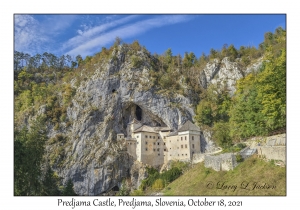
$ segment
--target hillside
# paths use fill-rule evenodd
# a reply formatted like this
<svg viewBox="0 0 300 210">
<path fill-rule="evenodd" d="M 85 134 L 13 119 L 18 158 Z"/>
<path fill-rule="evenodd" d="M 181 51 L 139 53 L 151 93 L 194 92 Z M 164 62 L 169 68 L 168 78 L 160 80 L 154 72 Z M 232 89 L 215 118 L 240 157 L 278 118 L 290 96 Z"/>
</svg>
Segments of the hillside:
<svg viewBox="0 0 300 210">
<path fill-rule="evenodd" d="M 126 151 L 125 142 L 117 141 L 117 133 L 125 134 L 128 123 L 135 118 L 143 124 L 151 126 L 166 126 L 175 131 L 184 123 L 189 120 L 201 127 L 201 152 L 207 152 L 214 149 L 216 145 L 229 149 L 233 144 L 255 135 L 267 135 L 273 132 L 284 132 L 286 121 L 286 77 L 285 30 L 278 28 L 274 34 L 270 32 L 265 34 L 265 39 L 259 48 L 242 46 L 237 50 L 233 45 L 225 46 L 220 51 L 212 49 L 210 55 L 203 55 L 197 59 L 193 52 L 185 53 L 183 58 L 179 55 L 173 55 L 170 48 L 162 55 L 152 54 L 136 40 L 132 44 L 122 43 L 119 39 L 108 49 L 104 48 L 93 56 L 87 56 L 84 60 L 79 54 L 74 61 L 70 56 L 57 57 L 50 53 L 38 54 L 33 56 L 15 51 L 14 62 L 14 132 L 14 157 L 15 195 L 58 195 L 62 185 L 73 182 L 75 192 L 80 195 L 100 195 L 121 186 L 122 180 L 127 179 L 133 183 L 134 189 L 147 175 L 144 165 L 135 161 Z"/>
<path fill-rule="evenodd" d="M 165 195 L 190 195 L 188 196 L 197 195 L 211 195 L 215 196 L 218 195 L 259 195 L 286 195 L 286 168 L 277 166 L 272 161 L 266 162 L 253 156 L 240 164 L 233 170 L 227 172 L 223 171 L 218 172 L 205 168 L 203 163 L 196 164 L 189 170 L 176 180 L 167 186 L 162 192 Z"/>
</svg>

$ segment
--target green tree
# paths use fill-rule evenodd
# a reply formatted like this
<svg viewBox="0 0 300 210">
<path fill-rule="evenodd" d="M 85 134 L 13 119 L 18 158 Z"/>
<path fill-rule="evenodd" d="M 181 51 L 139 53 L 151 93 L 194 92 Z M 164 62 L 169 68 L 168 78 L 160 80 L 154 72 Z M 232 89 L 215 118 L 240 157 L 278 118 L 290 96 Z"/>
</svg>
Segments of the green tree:
<svg viewBox="0 0 300 210">
<path fill-rule="evenodd" d="M 125 179 L 123 179 L 122 182 L 121 187 L 118 193 L 119 196 L 126 196 L 130 194 L 130 190 L 127 184 Z"/>
<path fill-rule="evenodd" d="M 265 118 L 266 127 L 270 131 L 285 127 L 286 123 L 286 52 L 284 48 L 279 57 L 275 58 L 275 56 L 271 53 L 267 55 L 265 66 L 264 70 L 260 73 L 257 81 L 258 85 L 258 99 L 262 104 L 262 109 L 261 111 Z M 269 51 L 273 51 L 270 48 Z"/>
<path fill-rule="evenodd" d="M 41 181 L 42 177 L 41 164 L 42 164 L 45 145 L 45 141 L 47 140 L 46 131 L 44 124 L 44 119 L 40 116 L 37 120 L 33 121 L 29 131 L 24 127 L 20 132 L 16 131 L 15 133 L 14 148 L 14 183 L 15 195 L 41 195 Z"/>
<path fill-rule="evenodd" d="M 59 177 L 51 168 L 49 164 L 47 162 L 46 167 L 46 171 L 42 181 L 42 186 L 41 195 L 46 196 L 58 196 L 61 194 L 59 190 L 59 187 L 61 179 Z"/>
<path fill-rule="evenodd" d="M 235 46 L 231 44 L 228 48 L 227 51 L 228 51 L 228 55 L 230 60 L 233 61 L 237 58 L 238 54 L 238 53 L 235 47 L 233 47 Z"/>
<path fill-rule="evenodd" d="M 204 100 L 202 100 L 197 106 L 196 110 L 196 114 L 195 118 L 198 124 L 204 126 L 202 125 L 212 126 L 213 120 L 211 105 L 208 101 Z"/>
<path fill-rule="evenodd" d="M 76 61 L 78 65 L 78 67 L 83 63 L 83 59 L 81 55 L 77 55 L 76 57 Z"/>
<path fill-rule="evenodd" d="M 213 127 L 213 138 L 217 143 L 220 146 L 224 148 L 228 148 L 232 146 L 232 140 L 230 136 L 230 128 L 229 123 L 221 121 L 220 122 L 216 122 Z"/>
<path fill-rule="evenodd" d="M 74 186 L 72 180 L 70 179 L 69 178 L 65 185 L 63 189 L 62 194 L 64 196 L 77 196 L 77 195 L 74 190 Z"/>
<path fill-rule="evenodd" d="M 243 139 L 247 137 L 258 135 L 262 135 L 266 134 L 266 130 L 264 124 L 264 117 L 261 112 L 262 108 L 261 102 L 257 97 L 258 91 L 256 81 L 256 75 L 250 74 L 244 78 L 237 81 L 237 90 L 233 99 L 232 106 L 231 105 L 229 116 L 230 114 L 231 135 L 236 141 Z"/>
</svg>

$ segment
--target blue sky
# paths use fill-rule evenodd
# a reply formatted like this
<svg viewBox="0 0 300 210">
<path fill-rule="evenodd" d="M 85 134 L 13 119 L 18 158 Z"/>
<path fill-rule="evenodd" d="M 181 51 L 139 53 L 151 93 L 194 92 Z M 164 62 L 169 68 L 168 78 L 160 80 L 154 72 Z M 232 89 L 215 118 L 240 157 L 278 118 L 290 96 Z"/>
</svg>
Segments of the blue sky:
<svg viewBox="0 0 300 210">
<path fill-rule="evenodd" d="M 189 14 L 185 15 L 141 15 L 137 14 L 131 15 L 98 15 L 94 14 L 88 15 L 48 15 L 31 15 L 19 14 L 14 16 L 14 44 L 15 50 L 29 53 L 33 55 L 37 53 L 41 54 L 47 51 L 59 56 L 63 54 L 68 54 L 74 57 L 79 54 L 83 56 L 92 55 L 100 51 L 102 47 L 110 47 L 118 35 L 126 44 L 137 40 L 151 52 L 161 54 L 165 52 L 168 48 L 172 49 L 173 55 L 181 54 L 182 55 L 186 52 L 194 52 L 198 58 L 203 52 L 208 54 L 211 48 L 217 49 L 221 49 L 224 44 L 233 44 L 238 48 L 243 45 L 256 47 L 263 41 L 264 33 L 269 31 L 273 32 L 279 26 L 286 28 L 286 15 L 217 15 L 197 14 L 193 15 Z"/>
<path fill-rule="evenodd" d="M 180 54 L 182 55 L 186 52 L 194 52 L 198 58 L 203 52 L 208 54 L 211 48 L 217 49 L 221 49 L 224 44 L 233 44 L 238 48 L 243 45 L 256 47 L 263 41 L 264 33 L 269 31 L 273 32 L 279 26 L 286 28 L 286 15 L 193 15 L 189 14 L 185 15 L 97 15 L 31 15 L 19 14 L 14 16 L 14 42 L 15 50 L 25 52 L 32 54 L 50 52 L 56 55 L 68 54 L 74 56 L 79 54 L 83 56 L 92 55 L 100 51 L 102 47 L 110 47 L 118 35 L 126 44 L 137 40 L 152 53 L 162 54 L 170 47 L 174 55 Z"/>
</svg>

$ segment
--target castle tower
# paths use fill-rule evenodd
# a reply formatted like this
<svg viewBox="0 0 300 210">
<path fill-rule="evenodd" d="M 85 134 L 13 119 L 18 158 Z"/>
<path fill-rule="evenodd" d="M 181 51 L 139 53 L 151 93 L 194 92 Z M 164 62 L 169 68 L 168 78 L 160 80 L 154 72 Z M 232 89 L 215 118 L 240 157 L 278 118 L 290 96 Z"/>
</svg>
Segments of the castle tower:
<svg viewBox="0 0 300 210">
<path fill-rule="evenodd" d="M 143 125 L 139 122 L 139 121 L 134 118 L 131 122 L 127 124 L 127 129 L 126 127 L 127 134 L 127 138 L 134 138 L 133 134 L 134 130 L 135 130 Z"/>
</svg>

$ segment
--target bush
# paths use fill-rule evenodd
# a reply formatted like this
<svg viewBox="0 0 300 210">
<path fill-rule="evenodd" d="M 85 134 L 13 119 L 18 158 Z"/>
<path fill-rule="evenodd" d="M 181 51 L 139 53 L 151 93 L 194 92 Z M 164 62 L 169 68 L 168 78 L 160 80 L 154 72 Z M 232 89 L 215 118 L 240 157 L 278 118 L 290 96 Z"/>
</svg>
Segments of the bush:
<svg viewBox="0 0 300 210">
<path fill-rule="evenodd" d="M 129 195 L 134 196 L 144 196 L 145 195 L 143 191 L 141 190 L 136 190 L 134 191 Z"/>
<path fill-rule="evenodd" d="M 142 63 L 143 63 L 142 59 L 134 55 L 131 57 L 131 61 L 134 68 L 138 68 L 141 67 Z"/>
<path fill-rule="evenodd" d="M 247 145 L 244 143 L 239 143 L 235 146 L 240 149 L 240 150 L 246 147 Z"/>
<path fill-rule="evenodd" d="M 204 172 L 206 176 L 210 174 L 211 172 L 212 171 L 208 168 L 205 168 L 205 171 Z"/>
<path fill-rule="evenodd" d="M 171 168 L 171 169 L 161 174 L 160 177 L 167 183 L 169 183 L 173 181 L 179 177 L 182 173 L 182 170 L 178 169 L 180 168 L 174 167 L 176 168 Z"/>
<path fill-rule="evenodd" d="M 119 193 L 116 195 L 121 196 L 125 196 L 129 195 L 130 190 L 127 184 L 125 179 L 123 179 L 121 187 Z"/>
<path fill-rule="evenodd" d="M 155 180 L 155 181 L 153 185 L 152 184 L 152 189 L 155 190 L 160 190 L 164 188 L 164 184 L 162 179 L 159 179 Z"/>
<path fill-rule="evenodd" d="M 237 162 L 240 163 L 238 162 L 243 162 L 244 159 L 243 158 L 241 154 L 237 154 L 236 157 Z"/>
</svg>

